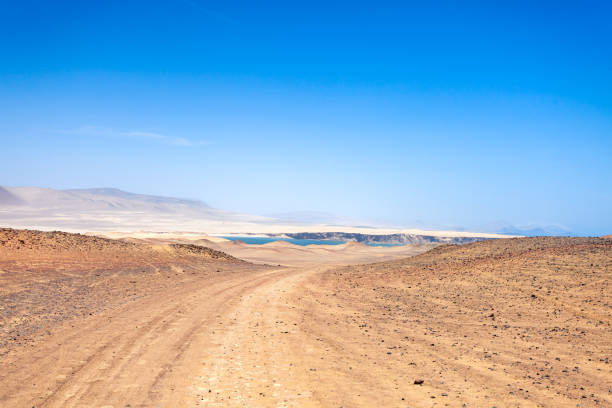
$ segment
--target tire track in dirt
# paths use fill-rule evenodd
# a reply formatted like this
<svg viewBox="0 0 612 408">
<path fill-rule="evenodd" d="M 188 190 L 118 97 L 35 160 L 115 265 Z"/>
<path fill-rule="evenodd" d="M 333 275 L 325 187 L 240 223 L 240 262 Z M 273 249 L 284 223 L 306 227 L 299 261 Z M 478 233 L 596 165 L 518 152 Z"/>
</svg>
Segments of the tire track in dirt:
<svg viewBox="0 0 612 408">
<path fill-rule="evenodd" d="M 3 363 L 4 373 L 0 378 L 0 403 L 4 406 L 64 407 L 101 405 L 114 406 L 167 406 L 189 399 L 191 374 L 195 365 L 199 366 L 202 360 L 215 357 L 206 354 L 210 329 L 239 298 L 257 287 L 290 272 L 286 270 L 268 271 L 232 277 L 221 281 L 202 281 L 196 285 L 162 294 L 163 298 L 143 299 L 117 310 L 112 310 L 95 317 L 72 323 L 74 327 L 59 331 L 36 350 L 21 359 L 16 354 Z"/>
</svg>

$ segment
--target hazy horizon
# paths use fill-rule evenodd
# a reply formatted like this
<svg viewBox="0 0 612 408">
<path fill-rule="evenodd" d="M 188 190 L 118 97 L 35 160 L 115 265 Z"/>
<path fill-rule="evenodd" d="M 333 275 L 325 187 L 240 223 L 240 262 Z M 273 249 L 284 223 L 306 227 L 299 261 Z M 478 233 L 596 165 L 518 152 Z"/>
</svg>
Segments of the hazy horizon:
<svg viewBox="0 0 612 408">
<path fill-rule="evenodd" d="M 219 235 L 219 221 L 225 233 L 235 233 L 231 228 L 237 228 L 244 233 L 257 234 L 292 232 L 336 231 L 383 234 L 406 233 L 421 235 L 433 234 L 438 235 L 443 232 L 463 234 L 482 233 L 498 237 L 504 236 L 587 235 L 568 230 L 558 225 L 512 225 L 501 221 L 470 228 L 454 225 L 427 225 L 417 222 L 407 225 L 373 219 L 360 219 L 319 211 L 296 211 L 262 214 L 233 212 L 211 206 L 206 201 L 185 197 L 172 197 L 165 195 L 150 195 L 107 187 L 76 189 L 53 189 L 48 187 L 26 186 L 0 186 L 0 225 L 19 228 L 52 229 L 75 231 L 116 230 L 178 231 L 206 232 Z M 160 224 L 149 221 L 144 223 L 142 216 L 154 219 L 160 216 L 167 219 Z M 246 225 L 235 224 L 238 219 L 248 221 Z M 271 230 L 261 229 L 262 225 L 275 226 Z M 65 214 L 73 214 L 73 222 L 66 218 Z M 168 214 L 176 214 L 179 218 L 168 218 Z"/>
<path fill-rule="evenodd" d="M 348 3 L 304 7 L 272 2 L 255 5 L 188 1 L 172 3 L 158 2 L 53 3 L 35 2 L 4 4 L 0 44 L 0 185 L 49 187 L 56 189 L 110 187 L 137 193 L 197 199 L 223 210 L 264 215 L 303 212 L 326 213 L 355 220 L 369 220 L 396 226 L 477 230 L 494 226 L 553 228 L 581 235 L 612 234 L 612 26 L 607 22 L 612 8 L 607 2 L 588 2 L 574 5 L 520 2 L 502 6 L 466 3 L 462 8 L 450 2 L 427 6 L 399 7 L 391 3 L 370 7 Z"/>
</svg>

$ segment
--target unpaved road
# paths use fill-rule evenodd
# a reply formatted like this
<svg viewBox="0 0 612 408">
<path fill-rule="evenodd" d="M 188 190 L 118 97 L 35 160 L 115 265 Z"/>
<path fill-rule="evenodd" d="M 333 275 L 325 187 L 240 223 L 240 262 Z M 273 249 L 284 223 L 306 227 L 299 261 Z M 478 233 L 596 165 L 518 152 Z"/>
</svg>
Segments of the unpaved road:
<svg viewBox="0 0 612 408">
<path fill-rule="evenodd" d="M 266 302 L 260 297 L 273 287 L 278 287 L 312 271 L 277 269 L 210 280 L 206 279 L 160 293 L 96 315 L 74 320 L 51 335 L 29 347 L 12 352 L 1 362 L 0 385 L 0 407 L 139 407 L 171 407 L 194 406 L 205 399 L 212 400 L 224 389 L 230 388 L 229 384 L 213 380 L 222 378 L 225 371 L 230 368 L 220 362 L 228 357 L 228 364 L 235 360 L 220 346 L 228 339 L 227 332 L 236 313 L 244 313 L 249 301 Z M 234 358 L 245 358 L 246 350 L 236 350 Z"/>
<path fill-rule="evenodd" d="M 280 267 L 258 266 L 229 259 L 211 260 L 192 256 L 181 268 L 164 266 L 165 258 L 160 257 L 152 270 L 134 269 L 123 273 L 96 271 L 65 279 L 64 274 L 40 284 L 63 294 L 70 288 L 93 287 L 90 291 L 77 290 L 107 306 L 97 309 L 79 302 L 81 314 L 68 313 L 54 304 L 47 308 L 33 297 L 41 296 L 40 290 L 14 285 L 14 293 L 28 293 L 31 310 L 42 308 L 38 316 L 51 318 L 55 312 L 68 314 L 66 319 L 22 341 L 17 337 L 23 325 L 15 325 L 8 350 L 0 359 L 0 407 L 445 407 L 612 407 L 612 240 L 545 238 L 485 242 L 463 246 L 441 247 L 419 256 L 391 262 L 343 267 L 327 264 Z M 49 279 L 50 272 L 17 271 L 18 264 L 6 263 L 13 270 L 0 275 L 2 282 Z M 8 293 L 2 307 L 17 307 Z M 178 262 L 173 251 L 168 262 Z M 37 318 L 35 327 L 45 327 Z M 4 326 L 14 324 L 5 318 Z"/>
<path fill-rule="evenodd" d="M 299 320 L 290 299 L 299 298 L 301 285 L 306 280 L 325 273 L 331 266 L 281 268 L 196 280 L 91 316 L 72 319 L 50 335 L 9 353 L 1 362 L 0 385 L 0 407 L 174 407 L 215 406 L 297 406 L 304 407 L 333 406 L 332 399 L 348 401 L 354 399 L 322 380 L 321 361 L 326 353 L 319 340 L 301 336 Z M 344 383 L 360 386 L 361 378 Z M 338 374 L 345 368 L 339 365 Z"/>
</svg>

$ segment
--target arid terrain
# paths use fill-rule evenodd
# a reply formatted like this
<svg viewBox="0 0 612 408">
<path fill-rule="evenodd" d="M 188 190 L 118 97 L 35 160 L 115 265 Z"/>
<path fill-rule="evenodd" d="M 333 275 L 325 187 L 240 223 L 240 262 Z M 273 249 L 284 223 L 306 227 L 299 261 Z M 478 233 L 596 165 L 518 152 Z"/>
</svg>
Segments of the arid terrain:
<svg viewBox="0 0 612 408">
<path fill-rule="evenodd" d="M 299 248 L 282 242 L 258 246 L 219 242 L 187 242 L 178 239 L 138 238 L 117 240 L 78 234 L 0 229 L 0 407 L 415 407 L 612 407 L 612 238 L 522 238 L 491 240 L 462 245 L 425 245 L 375 249 L 359 244 Z"/>
<path fill-rule="evenodd" d="M 390 260 L 412 256 L 426 251 L 438 245 L 433 243 L 385 247 L 379 246 L 369 246 L 365 244 L 356 242 L 348 242 L 343 244 L 327 245 L 315 244 L 302 246 L 283 241 L 276 241 L 261 245 L 250 245 L 238 240 L 234 241 L 206 235 L 171 233 L 137 233 L 133 234 L 114 232 L 96 233 L 108 238 L 117 238 L 127 242 L 154 245 L 177 244 L 197 245 L 220 251 L 250 262 L 260 264 L 270 264 L 278 266 L 298 266 L 332 264 L 339 265 Z"/>
</svg>

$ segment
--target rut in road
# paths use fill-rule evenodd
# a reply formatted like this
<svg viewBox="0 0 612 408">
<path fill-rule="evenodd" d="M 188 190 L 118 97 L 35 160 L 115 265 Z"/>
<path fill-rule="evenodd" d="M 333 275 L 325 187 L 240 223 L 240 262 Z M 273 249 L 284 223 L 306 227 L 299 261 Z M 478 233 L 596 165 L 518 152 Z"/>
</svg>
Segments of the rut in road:
<svg viewBox="0 0 612 408">
<path fill-rule="evenodd" d="M 238 304 L 241 298 L 255 289 L 293 274 L 293 270 L 281 269 L 231 277 L 218 281 L 205 280 L 189 287 L 176 289 L 157 297 L 140 300 L 118 310 L 112 310 L 95 317 L 76 322 L 70 327 L 56 333 L 22 359 L 17 356 L 9 356 L 2 364 L 4 368 L 1 379 L 0 406 L 68 407 L 85 406 L 185 406 L 194 402 L 194 373 L 199 373 L 203 363 L 217 357 L 209 352 L 214 346 L 212 338 L 215 329 L 229 311 Z"/>
</svg>

